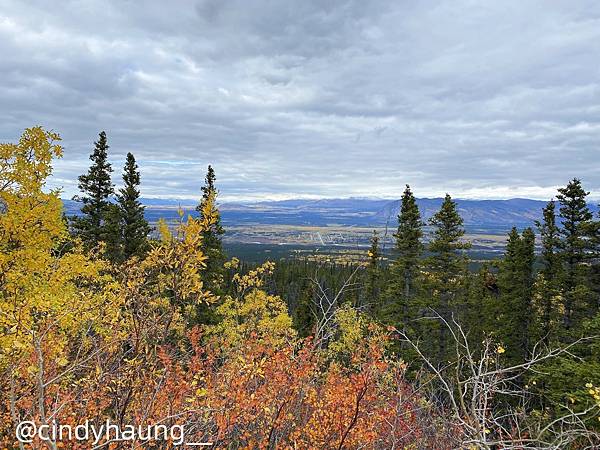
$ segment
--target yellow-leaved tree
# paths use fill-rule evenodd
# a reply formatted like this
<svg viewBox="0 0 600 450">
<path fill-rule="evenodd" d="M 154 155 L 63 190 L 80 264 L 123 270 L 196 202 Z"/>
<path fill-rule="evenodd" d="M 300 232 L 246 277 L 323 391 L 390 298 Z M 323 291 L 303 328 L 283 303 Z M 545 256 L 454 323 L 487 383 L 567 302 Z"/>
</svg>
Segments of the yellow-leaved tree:
<svg viewBox="0 0 600 450">
<path fill-rule="evenodd" d="M 23 392 L 35 391 L 35 400 L 28 412 L 29 417 L 45 422 L 49 405 L 48 392 L 67 379 L 81 361 L 71 357 L 73 341 L 80 343 L 79 355 L 86 354 L 86 339 L 74 340 L 75 336 L 91 336 L 105 334 L 118 319 L 119 306 L 113 293 L 113 281 L 105 272 L 105 263 L 86 256 L 77 243 L 68 245 L 68 234 L 58 191 L 44 192 L 46 179 L 52 172 L 52 160 L 63 155 L 58 134 L 35 127 L 25 130 L 18 143 L 0 143 L 0 375 L 4 386 L 10 385 L 9 394 L 12 408 Z M 50 377 L 47 371 L 51 365 L 54 373 Z M 15 416 L 12 420 L 25 420 Z"/>
<path fill-rule="evenodd" d="M 286 304 L 280 297 L 270 295 L 262 289 L 265 278 L 271 275 L 275 267 L 273 262 L 267 262 L 257 268 L 244 275 L 235 274 L 232 279 L 237 291 L 235 296 L 226 296 L 216 310 L 220 319 L 219 324 L 207 327 L 208 333 L 220 341 L 223 347 L 239 347 L 253 335 L 261 341 L 277 346 L 285 342 L 294 342 L 298 335 L 292 327 L 292 320 L 288 313 Z M 235 268 L 239 262 L 235 259 L 225 265 L 229 268 Z"/>
</svg>

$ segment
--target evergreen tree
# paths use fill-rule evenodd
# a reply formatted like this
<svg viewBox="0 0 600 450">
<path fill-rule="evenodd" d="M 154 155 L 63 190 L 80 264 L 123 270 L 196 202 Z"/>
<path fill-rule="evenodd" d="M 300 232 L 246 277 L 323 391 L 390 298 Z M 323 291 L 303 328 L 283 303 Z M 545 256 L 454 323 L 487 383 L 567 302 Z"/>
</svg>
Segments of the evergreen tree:
<svg viewBox="0 0 600 450">
<path fill-rule="evenodd" d="M 296 307 L 293 311 L 293 323 L 294 327 L 298 332 L 299 336 L 303 338 L 307 337 L 314 333 L 315 321 L 315 312 L 313 303 L 313 299 L 316 294 L 314 291 L 315 287 L 309 279 L 303 284 L 299 293 Z"/>
<path fill-rule="evenodd" d="M 475 273 L 468 273 L 465 279 L 465 287 L 466 297 L 462 311 L 459 311 L 459 320 L 468 334 L 471 345 L 475 348 L 479 348 L 482 341 L 487 336 L 499 326 L 499 318 L 498 303 L 499 289 L 496 275 L 490 268 L 489 263 L 484 263 L 480 269 Z"/>
<path fill-rule="evenodd" d="M 432 240 L 429 246 L 429 251 L 433 254 L 428 259 L 428 267 L 431 273 L 433 285 L 432 293 L 433 307 L 441 317 L 449 323 L 451 322 L 453 313 L 456 308 L 462 279 L 467 267 L 467 260 L 462 251 L 470 247 L 469 243 L 462 241 L 464 235 L 463 220 L 457 210 L 456 203 L 451 199 L 450 195 L 446 194 L 440 209 L 429 221 L 430 226 L 434 227 Z M 447 360 L 448 329 L 443 324 L 439 324 L 437 346 L 439 362 Z"/>
<path fill-rule="evenodd" d="M 402 196 L 400 212 L 398 216 L 398 228 L 395 234 L 395 249 L 396 257 L 391 268 L 391 278 L 387 292 L 388 304 L 384 316 L 385 321 L 406 332 L 410 322 L 416 317 L 418 307 L 417 302 L 417 294 L 418 288 L 417 281 L 421 264 L 420 260 L 424 247 L 422 242 L 423 232 L 423 224 L 418 206 L 409 185 L 408 184 Z"/>
<path fill-rule="evenodd" d="M 560 237 L 560 231 L 556 222 L 555 203 L 552 199 L 543 210 L 543 222 L 536 221 L 536 225 L 540 234 L 542 247 L 541 256 L 542 267 L 538 283 L 538 289 L 540 316 L 541 338 L 548 345 L 554 332 L 554 323 L 556 319 L 556 308 L 553 300 L 559 295 L 560 290 L 561 258 L 559 253 Z"/>
<path fill-rule="evenodd" d="M 144 206 L 139 202 L 140 193 L 139 189 L 140 181 L 140 174 L 134 156 L 128 152 L 123 174 L 124 187 L 119 190 L 117 197 L 119 214 L 119 219 L 121 226 L 120 237 L 122 241 L 122 258 L 127 259 L 133 256 L 142 256 L 148 248 L 148 242 L 147 238 L 150 231 L 150 227 L 144 216 Z"/>
<path fill-rule="evenodd" d="M 365 273 L 365 289 L 363 305 L 361 306 L 366 306 L 368 311 L 379 311 L 380 283 L 380 264 L 381 256 L 379 248 L 379 238 L 377 233 L 374 229 L 371 241 L 371 246 L 368 252 L 368 258 Z"/>
<path fill-rule="evenodd" d="M 110 236 L 106 228 L 106 220 L 110 210 L 110 198 L 114 191 L 114 187 L 111 181 L 112 168 L 108 160 L 108 147 L 106 134 L 103 130 L 99 135 L 99 139 L 95 144 L 94 152 L 89 156 L 92 163 L 87 173 L 80 176 L 78 186 L 83 195 L 72 198 L 83 204 L 81 208 L 82 216 L 71 218 L 72 226 L 76 235 L 81 238 L 87 249 L 93 248 L 101 241 L 106 242 Z"/>
<path fill-rule="evenodd" d="M 206 289 L 215 295 L 220 296 L 225 292 L 225 282 L 224 278 L 225 270 L 224 265 L 226 257 L 223 251 L 221 237 L 225 233 L 220 221 L 220 214 L 218 210 L 216 200 L 218 192 L 215 186 L 216 177 L 213 169 L 209 164 L 205 180 L 205 184 L 201 189 L 203 194 L 200 203 L 195 209 L 199 214 L 199 221 L 209 220 L 211 223 L 202 233 L 202 239 L 201 250 L 206 258 L 205 265 L 202 269 L 203 282 Z M 203 324 L 214 324 L 219 320 L 215 312 L 215 307 L 202 302 L 196 307 L 196 323 Z"/>
<path fill-rule="evenodd" d="M 559 189 L 560 213 L 560 241 L 557 246 L 560 265 L 558 271 L 556 291 L 562 303 L 562 317 L 558 338 L 565 344 L 569 344 L 581 336 L 593 336 L 597 334 L 600 316 L 597 314 L 598 306 L 591 295 L 595 273 L 594 243 L 598 237 L 598 222 L 594 221 L 585 200 L 588 194 L 582 187 L 579 179 L 572 179 L 565 188 Z M 578 389 L 579 380 L 597 380 L 600 370 L 598 345 L 592 342 L 584 342 L 571 348 L 569 355 L 564 355 L 540 367 L 540 371 L 547 374 L 538 384 L 543 386 L 545 397 L 548 405 L 555 406 Z M 561 316 L 558 310 L 554 315 Z"/>
<path fill-rule="evenodd" d="M 508 236 L 504 259 L 500 265 L 499 282 L 501 294 L 501 311 L 498 332 L 507 350 L 507 355 L 516 363 L 524 361 L 529 352 L 533 327 L 533 313 L 534 255 L 535 235 L 529 227 L 520 235 L 514 226 Z"/>
<path fill-rule="evenodd" d="M 224 230 L 220 221 L 220 215 L 217 207 L 216 200 L 218 192 L 215 186 L 216 176 L 213 168 L 209 165 L 205 179 L 205 184 L 201 189 L 203 194 L 200 204 L 195 208 L 199 212 L 200 220 L 204 220 L 207 206 L 211 208 L 210 215 L 216 219 L 213 223 L 203 234 L 202 251 L 207 258 L 204 273 L 205 284 L 210 291 L 219 295 L 221 287 L 223 275 L 223 264 L 225 260 L 225 256 L 222 247 L 222 237 Z"/>
<path fill-rule="evenodd" d="M 590 243 L 591 252 L 589 260 L 590 260 L 589 277 L 589 285 L 592 297 L 590 300 L 590 307 L 592 315 L 600 313 L 600 220 L 591 220 L 588 226 L 588 235 Z M 598 215 L 600 218 L 600 211 Z"/>
<path fill-rule="evenodd" d="M 560 244 L 561 256 L 564 263 L 563 292 L 564 303 L 563 326 L 567 334 L 578 324 L 585 315 L 586 305 L 589 295 L 587 284 L 585 278 L 585 263 L 588 256 L 589 244 L 587 237 L 592 216 L 585 199 L 589 193 L 584 190 L 579 179 L 575 178 L 564 188 L 560 188 L 557 197 L 560 203 L 560 215 L 562 226 L 560 233 L 562 237 Z"/>
<path fill-rule="evenodd" d="M 121 212 L 118 204 L 110 203 L 107 206 L 104 218 L 104 239 L 105 247 L 104 251 L 105 257 L 114 263 L 119 263 L 124 261 L 123 251 L 124 243 L 122 235 L 123 229 Z"/>
</svg>

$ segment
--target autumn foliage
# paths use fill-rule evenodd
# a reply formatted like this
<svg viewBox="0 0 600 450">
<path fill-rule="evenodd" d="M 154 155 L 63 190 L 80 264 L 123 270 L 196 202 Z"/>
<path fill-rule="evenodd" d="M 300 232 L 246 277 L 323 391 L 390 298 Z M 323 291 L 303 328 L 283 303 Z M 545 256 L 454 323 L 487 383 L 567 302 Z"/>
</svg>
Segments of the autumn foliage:
<svg viewBox="0 0 600 450">
<path fill-rule="evenodd" d="M 36 128 L 28 129 L 19 143 L 0 146 L 0 198 L 2 205 L 0 223 L 0 448 L 26 448 L 15 438 L 15 426 L 22 421 L 76 425 L 88 421 L 99 424 L 108 419 L 120 425 L 178 424 L 185 427 L 185 442 L 212 442 L 213 448 L 372 449 L 449 447 L 454 430 L 445 428 L 432 405 L 405 381 L 405 364 L 384 356 L 389 336 L 378 327 L 348 313 L 340 315 L 340 333 L 326 344 L 298 338 L 282 298 L 265 293 L 262 284 L 273 268 L 272 262 L 231 280 L 237 294 L 219 297 L 206 290 L 202 277 L 207 258 L 202 253 L 202 232 L 214 225 L 212 198 L 208 198 L 201 218 L 183 218 L 174 231 L 161 224 L 160 237 L 142 259 L 133 258 L 117 268 L 102 260 L 102 250 L 85 254 L 79 241 L 69 238 L 57 192 L 44 192 L 44 184 L 52 169 L 52 158 L 62 155 L 58 135 Z M 98 448 L 173 448 L 173 441 L 100 442 Z M 27 448 L 91 448 L 89 442 L 35 439 Z M 220 318 L 219 324 L 197 325 L 198 305 L 209 305 Z"/>
<path fill-rule="evenodd" d="M 438 319 L 424 343 L 410 337 L 411 327 L 383 327 L 374 316 L 406 318 L 427 305 L 414 302 L 412 309 L 387 311 L 375 302 L 381 281 L 376 238 L 366 264 L 355 267 L 336 296 L 316 282 L 302 320 L 311 326 L 295 327 L 288 302 L 267 287 L 276 267 L 272 261 L 245 269 L 237 258 L 223 263 L 218 236 L 221 231 L 214 186 L 206 189 L 197 215 L 186 217 L 181 211 L 178 223 L 159 222 L 156 236 L 126 260 L 109 258 L 103 240 L 90 247 L 68 228 L 58 191 L 46 189 L 54 158 L 61 157 L 60 136 L 37 127 L 26 130 L 17 144 L 0 144 L 0 449 L 82 449 L 180 448 L 186 443 L 205 443 L 216 449 L 294 449 L 599 448 L 600 390 L 595 379 L 597 361 L 589 357 L 578 377 L 580 387 L 570 390 L 565 404 L 561 390 L 544 381 L 548 374 L 570 372 L 559 366 L 576 352 L 597 354 L 597 340 L 582 337 L 563 347 L 550 348 L 545 339 L 534 345 L 529 359 L 515 361 L 516 341 L 486 334 L 480 328 L 466 332 L 452 316 L 434 315 L 426 320 Z M 67 436 L 35 436 L 31 442 L 18 442 L 16 429 L 24 421 L 54 428 L 90 424 L 97 429 L 108 422 L 123 429 L 180 428 L 182 435 L 146 438 L 138 434 L 121 441 L 106 434 L 83 439 Z M 360 269 L 364 269 L 371 287 L 364 302 L 343 301 L 340 294 Z M 520 237 L 515 230 L 512 245 L 527 243 L 527 258 L 533 257 L 533 236 L 527 233 Z M 514 284 L 513 267 L 505 256 L 499 284 Z M 484 294 L 475 289 L 469 312 L 477 311 Z M 446 287 L 465 280 L 462 270 L 441 284 Z M 461 258 L 442 271 L 449 274 L 464 262 Z M 585 325 L 596 334 L 600 326 L 597 318 Z M 392 288 L 410 293 L 405 281 Z M 457 220 L 455 212 L 447 215 L 450 226 Z M 432 271 L 417 274 L 421 279 L 436 275 Z M 560 393 L 558 398 L 545 394 L 543 389 Z M 450 298 L 435 290 L 431 292 L 445 301 Z M 414 319 L 414 326 L 428 328 Z M 410 370 L 402 357 L 410 359 Z"/>
</svg>

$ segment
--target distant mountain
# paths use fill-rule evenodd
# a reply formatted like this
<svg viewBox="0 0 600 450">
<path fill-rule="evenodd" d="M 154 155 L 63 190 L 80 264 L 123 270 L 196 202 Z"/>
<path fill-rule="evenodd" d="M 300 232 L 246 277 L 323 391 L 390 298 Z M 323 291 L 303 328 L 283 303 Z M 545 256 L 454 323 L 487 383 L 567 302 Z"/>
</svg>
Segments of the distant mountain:
<svg viewBox="0 0 600 450">
<path fill-rule="evenodd" d="M 528 199 L 515 198 L 507 200 L 469 200 L 457 199 L 458 210 L 467 227 L 502 228 L 509 228 L 513 226 L 524 227 L 533 225 L 536 220 L 540 220 L 542 216 L 542 210 L 547 202 Z M 416 200 L 422 215 L 426 221 L 438 211 L 443 200 L 442 198 L 425 198 Z M 388 217 L 396 217 L 400 209 L 400 201 L 394 201 L 387 205 L 379 214 L 380 220 L 384 220 Z"/>
<path fill-rule="evenodd" d="M 400 200 L 356 198 L 345 199 L 293 200 L 240 203 L 227 202 L 220 205 L 224 225 L 263 224 L 261 225 L 296 225 L 319 226 L 333 225 L 354 226 L 395 226 L 400 207 Z M 457 199 L 458 208 L 467 228 L 474 230 L 506 230 L 513 226 L 521 227 L 532 226 L 535 220 L 541 219 L 541 211 L 547 202 L 536 200 L 516 198 L 507 200 L 477 200 Z M 180 206 L 187 214 L 193 212 L 196 202 L 192 200 L 142 198 L 142 203 L 147 206 L 146 213 L 149 221 L 154 222 L 163 216 L 166 220 L 177 218 L 177 210 Z M 438 210 L 442 202 L 443 198 L 423 198 L 417 200 L 423 219 L 427 220 Z M 70 200 L 64 200 L 67 214 L 78 214 L 78 204 Z M 598 206 L 590 204 L 591 211 L 598 212 Z"/>
</svg>

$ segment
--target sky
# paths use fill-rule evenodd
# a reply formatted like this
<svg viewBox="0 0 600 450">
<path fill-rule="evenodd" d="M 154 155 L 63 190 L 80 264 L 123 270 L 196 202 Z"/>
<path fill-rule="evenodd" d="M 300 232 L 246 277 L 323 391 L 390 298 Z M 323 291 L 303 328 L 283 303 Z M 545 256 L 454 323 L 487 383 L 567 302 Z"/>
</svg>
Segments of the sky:
<svg viewBox="0 0 600 450">
<path fill-rule="evenodd" d="M 0 0 L 0 142 L 16 142 L 24 128 L 38 124 L 61 134 L 66 154 L 56 165 L 49 187 L 62 187 L 64 198 L 77 194 L 77 176 L 88 170 L 89 156 L 99 132 L 106 130 L 117 186 L 127 151 L 136 155 L 142 176 L 143 197 L 198 198 L 208 163 L 215 168 L 221 200 L 251 200 L 334 197 L 372 197 L 399 198 L 407 182 L 418 197 L 440 196 L 447 192 L 458 198 L 549 198 L 572 177 L 580 177 L 593 198 L 600 198 L 600 11 L 599 1 L 510 1 L 377 1 L 267 0 L 135 1 L 131 0 L 45 1 Z"/>
</svg>

